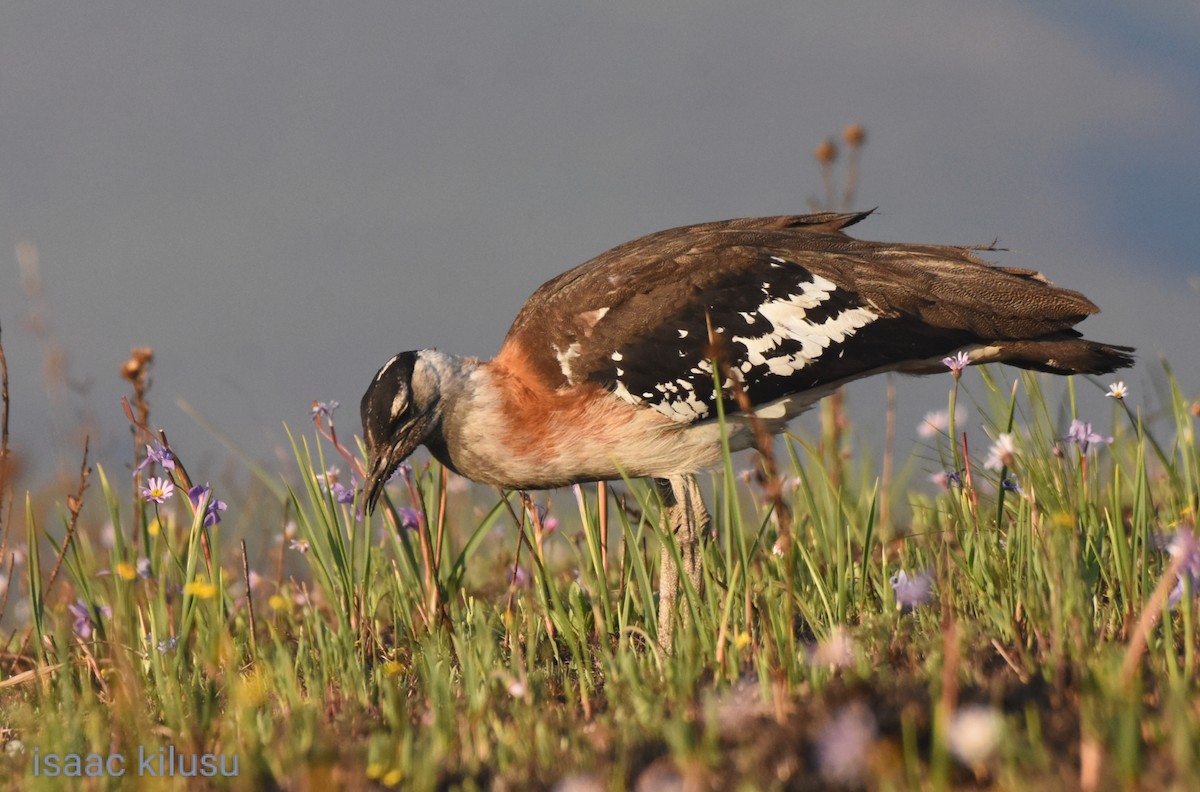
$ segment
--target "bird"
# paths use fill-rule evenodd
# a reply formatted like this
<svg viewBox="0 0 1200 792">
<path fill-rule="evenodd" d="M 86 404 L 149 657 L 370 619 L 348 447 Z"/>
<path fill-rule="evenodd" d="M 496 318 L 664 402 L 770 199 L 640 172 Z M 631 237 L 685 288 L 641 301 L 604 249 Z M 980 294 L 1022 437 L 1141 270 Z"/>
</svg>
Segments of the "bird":
<svg viewBox="0 0 1200 792">
<path fill-rule="evenodd" d="M 360 402 L 363 437 L 370 461 L 364 487 L 366 508 L 373 512 L 391 474 L 421 444 L 448 469 L 477 482 L 508 490 L 550 489 L 579 483 L 650 476 L 663 499 L 665 527 L 677 540 L 678 561 L 664 540 L 660 567 L 658 642 L 670 651 L 681 572 L 697 592 L 701 589 L 700 540 L 710 521 L 695 477 L 722 459 L 722 432 L 733 451 L 755 446 L 755 423 L 774 435 L 785 430 L 789 420 L 850 381 L 890 371 L 912 374 L 944 372 L 947 355 L 972 364 L 1000 362 L 1024 369 L 1065 375 L 1106 373 L 1133 364 L 1133 348 L 1086 340 L 1073 326 L 1100 309 L 1081 293 L 1056 286 L 1038 271 L 992 264 L 978 254 L 996 247 L 907 244 L 860 240 L 844 232 L 875 210 L 731 219 L 668 229 L 626 242 L 544 283 L 526 300 L 492 360 L 455 356 L 432 348 L 400 352 L 378 369 Z M 753 416 L 738 410 L 736 389 L 744 394 Z M 723 400 L 725 421 L 718 420 L 718 400 Z"/>
</svg>

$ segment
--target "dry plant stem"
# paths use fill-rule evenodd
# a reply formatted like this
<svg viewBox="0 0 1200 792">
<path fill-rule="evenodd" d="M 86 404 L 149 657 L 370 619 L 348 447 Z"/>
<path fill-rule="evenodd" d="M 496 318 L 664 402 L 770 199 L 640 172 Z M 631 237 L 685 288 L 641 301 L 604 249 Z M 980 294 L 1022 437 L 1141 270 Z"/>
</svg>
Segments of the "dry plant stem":
<svg viewBox="0 0 1200 792">
<path fill-rule="evenodd" d="M 0 510 L 4 511 L 3 518 L 0 522 L 2 526 L 2 538 L 0 538 L 0 564 L 2 564 L 6 553 L 12 512 L 12 499 L 7 500 L 7 510 L 5 506 L 7 496 L 10 459 L 9 440 L 9 411 L 10 407 L 7 363 L 3 345 L 0 342 L 0 418 Z M 0 601 L 0 617 L 2 617 L 7 607 L 8 596 L 11 586 L 5 586 Z M 7 577 L 11 580 L 14 557 L 9 557 Z"/>
<path fill-rule="evenodd" d="M 733 386 L 733 394 L 740 412 L 747 416 L 754 434 L 756 447 L 766 480 L 763 488 L 764 494 L 775 512 L 779 526 L 781 548 L 785 554 L 790 550 L 792 539 L 792 516 L 790 508 L 782 495 L 783 483 L 773 451 L 773 441 L 763 422 L 758 417 L 748 396 L 737 379 L 733 376 L 730 368 L 718 354 L 715 358 L 724 377 L 730 380 Z"/>
<path fill-rule="evenodd" d="M 142 459 L 141 450 L 153 440 L 153 434 L 149 428 L 150 407 L 145 395 L 149 386 L 148 369 L 152 361 L 152 355 L 141 356 L 135 348 L 122 369 L 122 374 L 133 386 L 133 405 L 123 398 L 125 411 L 131 422 L 131 430 L 134 436 L 133 460 L 134 470 L 134 485 L 133 490 L 134 506 L 133 511 L 140 525 L 144 517 L 145 503 L 138 496 L 142 481 L 142 474 L 139 467 Z M 136 555 L 141 532 L 134 531 L 134 551 Z M 135 408 L 137 417 L 132 413 Z"/>
<path fill-rule="evenodd" d="M 434 549 L 435 568 L 440 569 L 444 539 L 444 533 L 446 521 L 447 499 L 448 471 L 444 466 L 440 468 L 440 492 L 437 523 L 437 532 Z"/>
<path fill-rule="evenodd" d="M 826 459 L 825 466 L 833 489 L 840 489 L 843 481 L 843 462 L 841 454 L 842 440 L 846 423 L 844 406 L 845 398 L 844 388 L 839 388 L 823 401 L 821 409 L 822 445 Z"/>
<path fill-rule="evenodd" d="M 889 374 L 887 378 L 886 395 L 886 414 L 885 433 L 881 477 L 881 486 L 882 494 L 879 513 L 880 525 L 885 528 L 889 527 L 891 522 L 891 485 L 893 476 L 894 448 L 896 425 L 896 389 L 893 375 Z"/>
<path fill-rule="evenodd" d="M 50 406 L 51 430 L 51 443 L 54 451 L 56 471 L 65 477 L 66 469 L 58 447 L 63 431 L 61 415 L 66 399 L 68 380 L 66 370 L 66 355 L 62 346 L 49 330 L 48 310 L 40 276 L 40 256 L 36 243 L 25 239 L 16 245 L 16 255 L 21 275 L 21 281 L 26 297 L 26 326 L 29 333 L 39 343 L 43 361 L 43 374 L 46 398 Z"/>
<path fill-rule="evenodd" d="M 943 638 L 943 655 L 942 686 L 940 705 L 943 717 L 943 723 L 948 725 L 950 717 L 957 707 L 958 695 L 958 679 L 959 649 L 957 631 L 957 623 L 951 610 L 948 598 L 944 598 L 942 626 Z"/>
<path fill-rule="evenodd" d="M 963 432 L 961 436 L 964 470 L 964 485 L 969 494 L 972 510 L 972 516 L 976 525 L 978 525 L 978 495 L 973 485 L 972 472 L 970 460 L 967 433 Z"/>
<path fill-rule="evenodd" d="M 771 504 L 779 527 L 778 545 L 783 557 L 789 560 L 786 577 L 787 589 L 787 619 L 790 624 L 795 593 L 794 568 L 790 561 L 793 547 L 792 524 L 792 511 L 783 496 L 783 483 L 773 451 L 773 438 L 757 415 L 744 389 L 722 356 L 718 341 L 709 325 L 709 350 L 718 370 L 732 383 L 734 395 L 740 411 L 747 416 L 754 434 L 760 462 L 765 475 L 764 494 Z M 786 651 L 793 650 L 789 646 Z"/>
<path fill-rule="evenodd" d="M 425 507 L 425 502 L 418 478 L 415 472 L 412 476 L 405 476 L 405 482 L 408 489 L 411 502 L 418 505 L 418 532 L 423 564 L 423 580 L 428 600 L 426 604 L 428 611 L 426 615 L 427 622 L 431 623 L 436 619 L 440 609 L 440 592 L 437 582 L 437 561 L 434 556 L 430 542 L 429 517 Z M 392 515 L 397 530 L 401 530 L 401 523 L 394 511 Z"/>
<path fill-rule="evenodd" d="M 825 206 L 831 211 L 835 203 L 835 189 L 832 171 L 832 160 L 820 162 L 821 177 L 824 186 L 825 196 Z"/>
<path fill-rule="evenodd" d="M 5 586 L 3 591 L 0 595 L 0 618 L 2 618 L 7 608 L 8 599 L 12 586 Z M 8 554 L 7 569 L 3 571 L 5 576 L 8 580 L 12 580 L 13 571 L 15 562 L 15 555 Z M 1 565 L 4 555 L 3 551 L 0 551 L 0 563 Z"/>
<path fill-rule="evenodd" d="M 600 481 L 597 485 L 599 533 L 602 567 L 606 583 L 608 579 L 609 569 L 608 546 L 608 481 Z"/>
<path fill-rule="evenodd" d="M 60 551 L 54 567 L 43 590 L 43 596 L 48 595 L 55 583 L 66 554 L 70 547 L 75 534 L 80 513 L 82 509 L 82 497 L 87 487 L 87 481 L 92 470 L 88 464 L 89 446 L 89 439 L 85 437 L 78 487 L 75 494 L 67 496 L 67 504 L 70 515 L 67 531 Z"/>
<path fill-rule="evenodd" d="M 519 517 L 513 508 L 505 492 L 501 493 L 502 499 L 509 513 L 517 527 L 518 537 L 518 544 L 514 559 L 512 571 L 512 582 L 506 602 L 505 611 L 506 615 L 512 613 L 513 600 L 516 592 L 516 581 L 522 545 L 528 543 L 524 530 L 524 515 L 529 514 L 534 522 L 534 528 L 540 535 L 541 527 L 532 500 L 526 492 L 520 490 L 518 494 L 522 504 L 522 513 Z M 554 624 L 547 612 L 543 616 L 543 622 L 549 637 L 552 641 L 556 634 Z M 534 563 L 541 567 L 541 561 L 538 557 L 534 547 L 530 544 L 530 554 L 534 556 Z"/>
<path fill-rule="evenodd" d="M 15 554 L 8 552 L 8 543 L 10 532 L 13 503 L 10 498 L 5 509 L 2 491 L 0 489 L 0 509 L 4 509 L 4 515 L 0 523 L 3 527 L 0 531 L 0 566 L 4 564 L 4 560 L 7 556 L 7 569 L 4 573 L 7 579 L 11 581 L 15 560 Z M 0 619 L 2 619 L 7 608 L 8 596 L 13 586 L 9 585 L 4 587 L 3 592 L 0 596 Z"/>
<path fill-rule="evenodd" d="M 257 638 L 256 621 L 253 602 L 253 592 L 249 575 L 249 569 L 246 543 L 244 539 L 240 541 L 243 574 L 246 588 L 246 595 L 250 633 L 251 655 L 252 661 L 257 655 Z"/>
<path fill-rule="evenodd" d="M 3 344 L 0 342 L 0 403 L 2 403 L 2 412 L 0 412 L 0 504 L 2 504 L 7 488 L 9 460 L 9 410 L 8 369 Z"/>
<path fill-rule="evenodd" d="M 518 527 L 523 537 L 523 515 L 528 515 L 537 545 L 531 544 L 527 537 L 525 541 L 530 547 L 530 553 L 538 571 L 540 579 L 544 582 L 546 574 L 543 561 L 542 544 L 544 533 L 544 525 L 531 496 L 525 491 L 519 491 L 523 512 L 522 521 L 518 523 Z M 552 641 L 556 634 L 556 630 L 548 612 L 543 612 L 543 622 L 549 637 Z M 549 596 L 548 590 L 544 590 L 548 600 Z M 516 571 L 514 565 L 514 581 Z M 511 506 L 509 506 L 510 514 L 512 511 Z"/>
<path fill-rule="evenodd" d="M 1141 661 L 1146 649 L 1149 635 L 1158 622 L 1168 599 L 1170 591 L 1182 568 L 1187 559 L 1186 554 L 1180 553 L 1175 555 L 1161 577 L 1136 624 L 1122 663 L 1122 682 L 1125 689 L 1129 690 L 1140 667 Z"/>
<path fill-rule="evenodd" d="M 509 502 L 507 494 L 502 492 L 502 498 L 513 520 L 517 527 L 518 539 L 517 549 L 515 553 L 511 576 L 513 582 L 510 586 L 505 608 L 506 615 L 512 613 L 512 607 L 515 591 L 515 584 L 521 551 L 524 541 L 523 516 L 519 517 Z"/>
<path fill-rule="evenodd" d="M 330 416 L 327 429 L 324 424 L 319 413 L 314 413 L 313 422 L 318 432 L 330 442 L 347 463 L 353 472 L 357 474 L 360 479 L 365 479 L 365 471 L 361 461 L 350 452 L 337 438 L 335 424 Z"/>
<path fill-rule="evenodd" d="M 847 168 L 842 203 L 842 211 L 848 211 L 853 204 L 857 186 L 858 174 L 858 159 L 860 146 L 853 143 L 848 143 L 848 149 Z"/>
<path fill-rule="evenodd" d="M 47 599 L 56 581 L 66 554 L 70 548 L 77 528 L 78 520 L 82 507 L 82 497 L 87 487 L 87 480 L 90 475 L 91 470 L 88 464 L 89 440 L 85 437 L 78 488 L 73 495 L 68 495 L 67 503 L 70 514 L 67 530 L 62 546 L 53 569 L 42 590 L 43 599 Z M 34 628 L 30 627 L 26 632 L 14 663 L 27 651 Z M 15 670 L 15 664 L 9 671 Z"/>
<path fill-rule="evenodd" d="M 991 644 L 997 653 L 1005 662 L 1010 669 L 1015 673 L 1022 684 L 1028 684 L 1029 680 L 1029 676 L 1012 658 L 997 639 L 992 639 Z"/>
</svg>

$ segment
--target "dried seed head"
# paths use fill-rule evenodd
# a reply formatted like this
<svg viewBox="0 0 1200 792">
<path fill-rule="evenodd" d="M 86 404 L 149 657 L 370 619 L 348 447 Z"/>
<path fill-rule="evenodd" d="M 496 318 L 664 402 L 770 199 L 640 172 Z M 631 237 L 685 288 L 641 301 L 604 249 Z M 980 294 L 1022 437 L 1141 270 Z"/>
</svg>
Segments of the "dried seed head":
<svg viewBox="0 0 1200 792">
<path fill-rule="evenodd" d="M 830 164 L 837 158 L 837 149 L 835 144 L 832 139 L 827 138 L 818 145 L 814 151 L 814 156 L 818 162 L 824 165 Z"/>
<path fill-rule="evenodd" d="M 132 382 L 136 382 L 145 376 L 148 368 L 153 360 L 154 354 L 152 348 L 147 346 L 133 348 L 129 359 L 121 365 L 121 376 Z"/>
<path fill-rule="evenodd" d="M 843 132 L 843 139 L 847 145 L 854 147 L 858 147 L 864 144 L 866 134 L 863 126 L 857 123 L 853 123 L 846 126 Z"/>
</svg>

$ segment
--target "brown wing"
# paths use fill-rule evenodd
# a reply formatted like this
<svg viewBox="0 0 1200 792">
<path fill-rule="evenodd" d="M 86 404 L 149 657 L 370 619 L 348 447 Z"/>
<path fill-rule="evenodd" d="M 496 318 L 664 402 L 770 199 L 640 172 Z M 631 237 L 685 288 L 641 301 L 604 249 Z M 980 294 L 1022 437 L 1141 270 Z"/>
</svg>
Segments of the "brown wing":
<svg viewBox="0 0 1200 792">
<path fill-rule="evenodd" d="M 867 214 L 828 214 L 739 219 L 667 230 L 626 243 L 546 283 L 530 297 L 505 338 L 504 349 L 518 348 L 543 381 L 556 389 L 597 381 L 631 402 L 644 404 L 683 422 L 711 418 L 714 395 L 708 338 L 711 326 L 730 365 L 754 404 L 764 404 L 786 395 L 841 382 L 878 369 L 901 368 L 975 344 L 1011 345 L 1014 365 L 1058 371 L 1102 371 L 1129 364 L 1128 350 L 1080 341 L 1072 326 L 1099 309 L 1079 293 L 1054 287 L 1037 272 L 989 265 L 966 247 L 888 244 L 851 239 L 841 231 Z"/>
</svg>

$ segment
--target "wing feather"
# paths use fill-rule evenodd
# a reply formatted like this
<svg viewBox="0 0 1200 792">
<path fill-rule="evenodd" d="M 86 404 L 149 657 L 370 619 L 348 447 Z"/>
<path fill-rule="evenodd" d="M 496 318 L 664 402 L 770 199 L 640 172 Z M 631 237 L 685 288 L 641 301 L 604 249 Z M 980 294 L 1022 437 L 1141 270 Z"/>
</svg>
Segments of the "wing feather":
<svg viewBox="0 0 1200 792">
<path fill-rule="evenodd" d="M 875 371 L 908 366 L 974 344 L 994 345 L 1034 339 L 1063 344 L 1080 335 L 1070 328 L 1097 309 L 1083 294 L 1056 287 L 1035 271 L 991 265 L 967 247 L 880 243 L 853 239 L 841 231 L 869 214 L 826 214 L 737 219 L 666 230 L 625 243 L 546 283 L 531 296 L 506 335 L 504 348 L 517 347 L 546 386 L 558 389 L 599 382 L 625 400 L 655 408 L 682 423 L 712 418 L 715 398 L 708 330 L 713 330 L 724 361 L 757 406 L 803 391 L 824 388 Z M 1047 368 L 1046 362 L 1030 358 L 1031 345 L 1022 344 L 1013 364 Z M 1110 368 L 1129 361 L 1110 356 Z M 1121 348 L 1104 347 L 1118 357 Z"/>
</svg>

